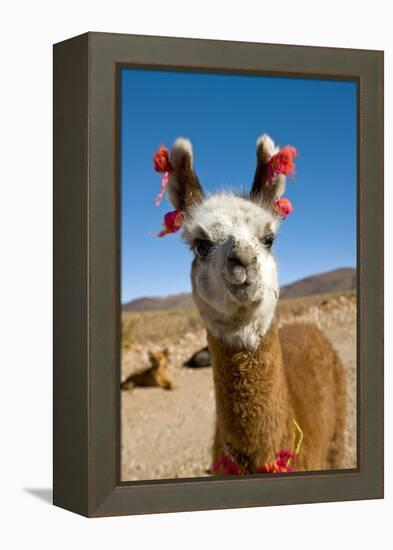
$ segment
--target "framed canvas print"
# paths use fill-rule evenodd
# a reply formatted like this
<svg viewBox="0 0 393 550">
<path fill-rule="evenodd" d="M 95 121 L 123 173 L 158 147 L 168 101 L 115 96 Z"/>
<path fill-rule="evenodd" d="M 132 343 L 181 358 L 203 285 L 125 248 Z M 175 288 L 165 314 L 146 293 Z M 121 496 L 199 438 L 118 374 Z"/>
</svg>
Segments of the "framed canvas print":
<svg viewBox="0 0 393 550">
<path fill-rule="evenodd" d="M 95 33 L 89 33 L 54 45 L 54 504 L 89 517 L 376 498 L 383 497 L 383 52 Z"/>
</svg>

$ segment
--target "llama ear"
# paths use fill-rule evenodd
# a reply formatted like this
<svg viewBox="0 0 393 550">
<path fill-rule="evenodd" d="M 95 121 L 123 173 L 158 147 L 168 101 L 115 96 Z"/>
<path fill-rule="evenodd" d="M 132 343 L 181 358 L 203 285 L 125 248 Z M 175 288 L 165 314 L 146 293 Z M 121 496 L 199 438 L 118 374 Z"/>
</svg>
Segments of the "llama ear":
<svg viewBox="0 0 393 550">
<path fill-rule="evenodd" d="M 263 134 L 257 140 L 257 147 L 256 151 L 257 155 L 257 165 L 250 195 L 252 199 L 268 207 L 272 205 L 274 201 L 283 195 L 285 191 L 286 179 L 284 175 L 280 174 L 275 177 L 274 181 L 270 181 L 268 170 L 269 168 L 268 163 L 270 159 L 278 150 L 270 136 Z"/>
<path fill-rule="evenodd" d="M 167 188 L 168 196 L 176 210 L 185 211 L 202 201 L 203 195 L 203 191 L 198 178 L 193 168 L 193 151 L 191 142 L 187 139 L 183 138 L 177 138 L 173 145 L 170 155 L 170 160 L 173 170 L 170 174 Z"/>
</svg>

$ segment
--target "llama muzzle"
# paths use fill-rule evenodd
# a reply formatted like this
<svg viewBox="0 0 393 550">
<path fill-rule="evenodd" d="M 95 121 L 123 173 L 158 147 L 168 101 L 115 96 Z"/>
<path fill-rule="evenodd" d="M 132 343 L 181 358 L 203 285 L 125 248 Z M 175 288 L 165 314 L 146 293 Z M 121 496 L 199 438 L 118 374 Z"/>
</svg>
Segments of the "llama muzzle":
<svg viewBox="0 0 393 550">
<path fill-rule="evenodd" d="M 233 245 L 229 251 L 226 259 L 225 276 L 230 293 L 237 301 L 246 302 L 253 301 L 256 291 L 258 276 L 257 259 L 254 250 L 249 246 L 245 246 Z"/>
<path fill-rule="evenodd" d="M 256 266 L 257 260 L 255 252 L 250 246 L 238 246 L 234 245 L 231 248 L 227 256 L 226 267 L 228 281 L 233 285 L 249 285 L 255 282 L 257 273 L 257 269 Z"/>
</svg>

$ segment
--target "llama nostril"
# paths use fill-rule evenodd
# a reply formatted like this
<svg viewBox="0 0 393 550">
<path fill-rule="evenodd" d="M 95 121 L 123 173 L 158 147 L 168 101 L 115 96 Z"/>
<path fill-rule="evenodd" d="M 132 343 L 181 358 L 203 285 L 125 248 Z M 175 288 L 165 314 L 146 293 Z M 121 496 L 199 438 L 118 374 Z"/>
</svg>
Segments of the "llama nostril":
<svg viewBox="0 0 393 550">
<path fill-rule="evenodd" d="M 251 264 L 256 262 L 256 257 L 253 250 L 249 248 L 233 248 L 230 252 L 227 257 L 228 267 L 233 269 L 236 266 L 240 266 L 246 268 Z"/>
<path fill-rule="evenodd" d="M 245 267 L 237 263 L 235 264 L 230 266 L 228 270 L 229 277 L 229 281 L 233 284 L 237 285 L 241 285 L 245 283 L 247 278 L 247 275 Z"/>
</svg>

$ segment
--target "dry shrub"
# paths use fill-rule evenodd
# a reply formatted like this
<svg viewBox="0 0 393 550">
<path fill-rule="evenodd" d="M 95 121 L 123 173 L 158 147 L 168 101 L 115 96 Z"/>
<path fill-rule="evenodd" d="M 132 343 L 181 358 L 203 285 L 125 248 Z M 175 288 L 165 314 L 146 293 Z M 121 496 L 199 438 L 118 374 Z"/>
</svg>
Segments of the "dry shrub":
<svg viewBox="0 0 393 550">
<path fill-rule="evenodd" d="M 123 347 L 129 347 L 134 343 L 154 342 L 162 340 L 166 338 L 172 338 L 180 336 L 187 332 L 191 332 L 204 328 L 197 310 L 193 309 L 180 309 L 138 312 L 122 312 L 122 343 Z"/>
</svg>

